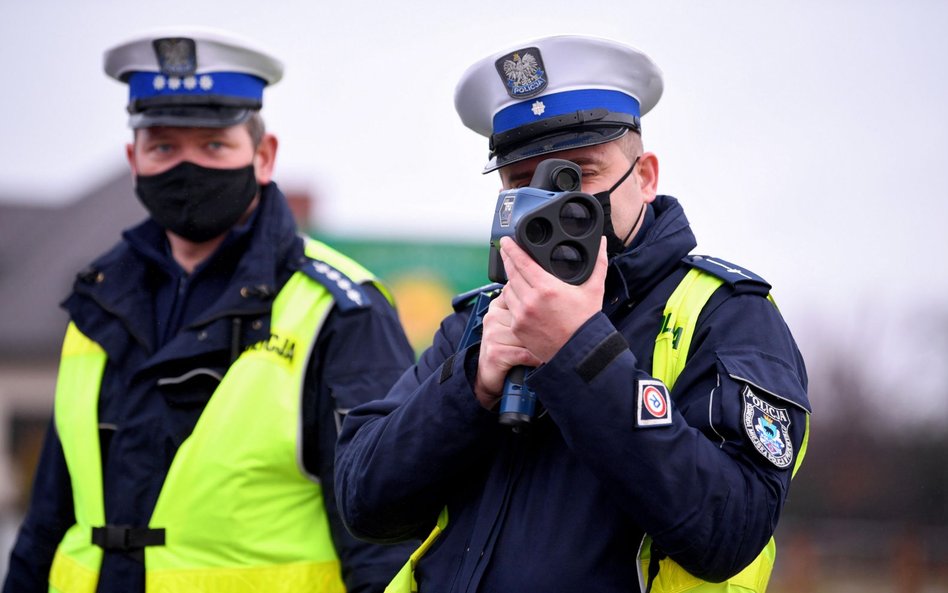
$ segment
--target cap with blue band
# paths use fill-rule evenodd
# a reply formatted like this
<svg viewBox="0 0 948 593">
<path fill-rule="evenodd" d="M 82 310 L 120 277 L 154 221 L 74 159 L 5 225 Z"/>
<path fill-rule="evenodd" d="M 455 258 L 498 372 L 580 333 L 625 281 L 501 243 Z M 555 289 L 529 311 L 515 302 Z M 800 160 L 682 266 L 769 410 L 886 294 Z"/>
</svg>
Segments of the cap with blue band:
<svg viewBox="0 0 948 593">
<path fill-rule="evenodd" d="M 153 31 L 114 47 L 104 54 L 104 69 L 109 76 L 128 84 L 130 125 L 135 128 L 158 126 L 201 127 L 226 127 L 241 123 L 262 106 L 264 88 L 281 80 L 283 65 L 267 53 L 253 47 L 251 43 L 227 33 L 211 29 L 190 27 Z"/>
<path fill-rule="evenodd" d="M 635 98 L 618 91 L 593 89 L 569 91 L 547 95 L 540 99 L 516 103 L 501 110 L 493 117 L 493 133 L 498 134 L 520 126 L 536 122 L 541 118 L 547 118 L 588 109 L 591 104 L 611 112 L 627 113 L 639 117 L 639 102 Z"/>
<path fill-rule="evenodd" d="M 661 95 L 663 87 L 662 74 L 650 58 L 638 50 L 617 42 L 601 38 L 574 35 L 549 37 L 524 43 L 517 48 L 486 57 L 472 65 L 463 75 L 455 90 L 455 106 L 463 124 L 490 139 L 490 159 L 483 172 L 488 172 L 517 161 L 552 152 L 607 142 L 622 136 L 630 130 L 640 132 L 640 118 L 655 106 Z"/>
<path fill-rule="evenodd" d="M 180 97 L 195 97 L 195 103 L 202 102 L 205 98 L 213 96 L 231 99 L 235 102 L 250 102 L 251 104 L 262 105 L 263 90 L 267 84 L 265 80 L 253 75 L 230 72 L 222 72 L 181 77 L 167 76 L 159 72 L 135 72 L 128 79 L 130 104 L 155 98 Z"/>
</svg>

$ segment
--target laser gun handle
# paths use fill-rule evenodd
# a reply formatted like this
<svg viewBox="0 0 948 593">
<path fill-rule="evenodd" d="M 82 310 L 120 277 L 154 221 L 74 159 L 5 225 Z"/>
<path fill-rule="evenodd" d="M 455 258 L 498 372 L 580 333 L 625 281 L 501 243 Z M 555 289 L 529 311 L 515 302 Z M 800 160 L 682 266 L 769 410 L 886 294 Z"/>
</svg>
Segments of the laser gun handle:
<svg viewBox="0 0 948 593">
<path fill-rule="evenodd" d="M 502 395 L 499 413 L 499 422 L 503 425 L 510 426 L 514 432 L 519 432 L 523 426 L 530 423 L 535 413 L 536 396 L 534 392 L 525 385 L 525 377 L 530 368 L 525 366 L 516 366 L 510 370 L 505 380 Z"/>
</svg>

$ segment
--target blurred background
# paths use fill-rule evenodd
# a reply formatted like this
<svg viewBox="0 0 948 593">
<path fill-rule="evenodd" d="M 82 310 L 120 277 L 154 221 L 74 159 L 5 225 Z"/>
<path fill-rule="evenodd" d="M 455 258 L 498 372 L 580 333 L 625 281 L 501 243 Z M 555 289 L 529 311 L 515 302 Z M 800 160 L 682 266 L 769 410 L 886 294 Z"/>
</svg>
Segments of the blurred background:
<svg viewBox="0 0 948 593">
<path fill-rule="evenodd" d="M 611 0 L 452 3 L 422 0 L 397 3 L 216 0 L 114 1 L 0 0 L 0 50 L 6 83 L 0 96 L 0 522 L 0 575 L 25 506 L 39 447 L 51 410 L 58 350 L 67 318 L 57 305 L 67 293 L 75 273 L 142 216 L 124 160 L 126 88 L 101 73 L 102 50 L 149 28 L 185 23 L 221 27 L 258 41 L 286 63 L 285 79 L 267 91 L 263 112 L 269 128 L 281 139 L 275 179 L 291 195 L 302 229 L 348 252 L 377 272 L 394 290 L 404 322 L 418 350 L 424 347 L 455 294 L 486 283 L 487 241 L 499 179 L 479 174 L 487 154 L 487 140 L 462 127 L 453 109 L 453 87 L 466 67 L 481 57 L 540 36 L 578 32 L 629 42 L 649 53 L 665 73 L 665 95 L 643 122 L 645 144 L 662 162 L 661 191 L 681 199 L 699 239 L 699 250 L 740 264 L 767 278 L 807 360 L 814 413 L 809 451 L 777 531 L 778 557 L 770 592 L 948 592 L 948 273 L 943 262 L 948 244 L 948 116 L 948 3 L 937 1 L 647 2 Z"/>
</svg>

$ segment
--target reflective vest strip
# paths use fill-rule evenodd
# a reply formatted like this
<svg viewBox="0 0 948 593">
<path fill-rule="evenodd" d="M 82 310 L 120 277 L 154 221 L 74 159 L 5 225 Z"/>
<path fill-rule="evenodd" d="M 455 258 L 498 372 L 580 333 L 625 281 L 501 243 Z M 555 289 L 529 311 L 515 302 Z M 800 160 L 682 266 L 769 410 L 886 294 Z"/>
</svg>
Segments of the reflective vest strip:
<svg viewBox="0 0 948 593">
<path fill-rule="evenodd" d="M 337 561 L 325 562 L 301 562 L 277 565 L 221 568 L 146 571 L 146 592 L 151 593 L 212 592 L 241 593 L 344 593 L 345 589 L 340 580 L 340 568 Z"/>
</svg>

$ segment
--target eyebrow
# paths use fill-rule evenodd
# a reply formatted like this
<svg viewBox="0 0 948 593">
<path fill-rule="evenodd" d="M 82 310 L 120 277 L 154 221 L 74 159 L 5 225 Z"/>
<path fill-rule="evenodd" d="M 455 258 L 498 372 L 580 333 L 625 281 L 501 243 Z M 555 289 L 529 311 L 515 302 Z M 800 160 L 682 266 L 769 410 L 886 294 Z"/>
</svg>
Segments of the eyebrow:
<svg viewBox="0 0 948 593">
<path fill-rule="evenodd" d="M 150 140 L 156 140 L 161 141 L 176 138 L 178 134 L 164 128 L 145 128 L 149 130 L 142 135 Z M 205 140 L 224 137 L 221 129 L 215 128 L 194 128 L 198 130 L 193 136 L 201 140 Z"/>
<path fill-rule="evenodd" d="M 517 183 L 525 179 L 527 180 L 531 179 L 533 175 L 533 171 L 525 170 L 518 173 L 508 176 L 506 185 L 513 186 Z"/>
</svg>

